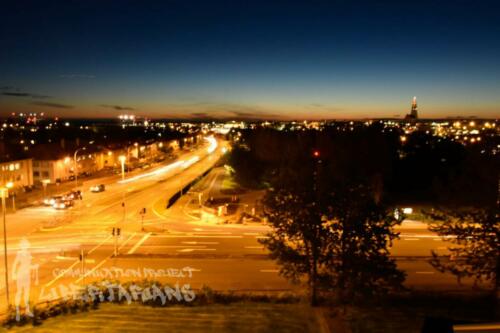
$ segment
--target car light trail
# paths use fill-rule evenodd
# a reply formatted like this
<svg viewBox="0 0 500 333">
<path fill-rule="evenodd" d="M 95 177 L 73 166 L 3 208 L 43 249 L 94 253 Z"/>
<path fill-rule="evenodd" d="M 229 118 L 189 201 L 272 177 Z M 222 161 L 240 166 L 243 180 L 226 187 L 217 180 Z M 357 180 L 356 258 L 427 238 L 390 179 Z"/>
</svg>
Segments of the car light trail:
<svg viewBox="0 0 500 333">
<path fill-rule="evenodd" d="M 181 160 L 168 165 L 151 172 L 146 173 L 131 177 L 124 180 L 120 180 L 118 183 L 122 184 L 132 182 L 146 177 L 155 176 L 163 174 L 183 165 L 186 162 Z"/>
<path fill-rule="evenodd" d="M 193 164 L 199 161 L 201 159 L 197 156 L 195 156 L 193 157 L 188 160 L 184 162 L 183 161 L 182 168 L 185 169 L 189 167 Z"/>
<path fill-rule="evenodd" d="M 187 160 L 180 160 L 151 172 L 149 172 L 138 175 L 118 181 L 119 184 L 123 184 L 133 182 L 137 180 L 142 179 L 148 177 L 161 175 L 166 173 L 174 169 L 179 167 L 185 169 L 189 167 L 200 160 L 200 156 L 195 156 Z M 218 145 L 217 140 L 213 137 L 204 137 L 209 142 L 209 146 L 207 149 L 207 153 L 209 154 L 213 153 L 216 149 Z"/>
<path fill-rule="evenodd" d="M 218 145 L 217 140 L 213 137 L 205 137 L 205 141 L 206 139 L 210 144 L 210 145 L 207 149 L 208 154 L 209 154 L 213 153 L 216 149 Z"/>
</svg>

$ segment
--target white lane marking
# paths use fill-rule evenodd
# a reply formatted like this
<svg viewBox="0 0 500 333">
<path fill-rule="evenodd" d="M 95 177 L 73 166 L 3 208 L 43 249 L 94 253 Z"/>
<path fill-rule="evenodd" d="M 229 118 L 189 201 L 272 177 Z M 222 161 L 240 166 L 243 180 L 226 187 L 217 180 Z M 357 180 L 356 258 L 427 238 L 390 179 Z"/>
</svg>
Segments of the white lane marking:
<svg viewBox="0 0 500 333">
<path fill-rule="evenodd" d="M 177 252 L 185 252 L 202 251 L 216 251 L 216 249 L 201 249 L 203 248 L 196 249 L 192 248 L 189 248 L 185 249 L 177 250 Z"/>
<path fill-rule="evenodd" d="M 424 274 L 428 275 L 435 274 L 435 272 L 429 271 L 417 271 L 416 274 Z"/>
<path fill-rule="evenodd" d="M 93 252 L 99 247 L 112 237 L 110 234 L 109 236 L 105 238 L 102 242 L 98 244 L 93 248 L 87 252 L 87 255 L 91 254 Z"/>
<path fill-rule="evenodd" d="M 155 235 L 154 238 L 222 238 L 220 239 L 229 238 L 243 238 L 243 236 L 239 236 L 233 235 L 229 236 L 207 235 Z"/>
<path fill-rule="evenodd" d="M 152 233 L 150 232 L 143 236 L 141 240 L 137 243 L 136 243 L 134 247 L 127 252 L 127 254 L 133 254 L 146 240 L 150 237 Z"/>
<path fill-rule="evenodd" d="M 78 264 L 81 261 L 77 260 L 76 261 L 65 270 L 64 270 L 53 279 L 46 284 L 45 285 L 44 287 L 49 287 L 55 282 L 63 276 L 70 270 Z M 99 247 L 110 238 L 113 236 L 108 236 L 107 238 L 93 248 L 87 252 L 87 255 L 91 253 Z"/>
<path fill-rule="evenodd" d="M 216 245 L 220 243 L 218 242 L 206 242 L 190 241 L 185 241 L 180 243 L 184 244 L 193 245 L 199 244 L 210 245 Z"/>
<path fill-rule="evenodd" d="M 417 238 L 402 238 L 402 240 L 411 241 L 419 241 L 419 239 Z"/>
<path fill-rule="evenodd" d="M 265 273 L 277 273 L 280 271 L 277 269 L 261 269 L 260 272 Z"/>
<path fill-rule="evenodd" d="M 246 246 L 243 248 L 248 249 L 264 249 L 264 247 L 262 246 Z"/>
<path fill-rule="evenodd" d="M 129 236 L 122 244 L 118 249 L 120 249 L 124 247 L 128 242 L 131 239 L 138 233 L 136 232 L 135 232 Z"/>
</svg>

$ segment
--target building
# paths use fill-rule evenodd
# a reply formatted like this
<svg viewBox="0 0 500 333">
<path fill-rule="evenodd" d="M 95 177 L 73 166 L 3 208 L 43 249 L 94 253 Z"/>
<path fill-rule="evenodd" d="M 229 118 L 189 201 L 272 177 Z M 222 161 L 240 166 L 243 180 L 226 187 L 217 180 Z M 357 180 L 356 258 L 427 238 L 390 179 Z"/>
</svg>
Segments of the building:
<svg viewBox="0 0 500 333">
<path fill-rule="evenodd" d="M 1 185 L 3 186 L 12 181 L 14 188 L 18 188 L 26 186 L 32 186 L 34 181 L 33 178 L 32 159 L 22 159 L 16 160 L 6 161 L 0 162 L 0 177 Z"/>
<path fill-rule="evenodd" d="M 416 96 L 414 96 L 412 102 L 411 110 L 410 113 L 405 116 L 405 120 L 412 122 L 416 121 L 418 119 L 417 102 Z"/>
<path fill-rule="evenodd" d="M 75 174 L 75 168 L 74 151 L 69 151 L 57 144 L 41 144 L 31 151 L 33 159 L 33 180 L 36 184 L 46 180 L 54 183 L 65 181 L 69 179 Z M 76 159 L 76 167 L 79 174 L 86 172 L 90 173 L 98 170 L 96 155 L 95 151 L 91 151 L 79 149 Z"/>
</svg>

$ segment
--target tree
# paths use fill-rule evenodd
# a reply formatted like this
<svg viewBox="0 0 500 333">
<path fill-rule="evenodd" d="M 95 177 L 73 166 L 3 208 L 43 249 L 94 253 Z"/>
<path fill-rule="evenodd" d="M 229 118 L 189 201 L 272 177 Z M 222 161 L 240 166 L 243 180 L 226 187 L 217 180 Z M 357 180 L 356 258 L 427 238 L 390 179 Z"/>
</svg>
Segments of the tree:
<svg viewBox="0 0 500 333">
<path fill-rule="evenodd" d="M 320 207 L 312 200 L 313 196 L 310 191 L 291 191 L 284 188 L 269 190 L 264 198 L 265 214 L 274 229 L 268 234 L 268 238 L 260 241 L 270 250 L 270 257 L 276 260 L 281 266 L 280 273 L 287 278 L 296 283 L 305 275 L 307 276 L 312 306 L 317 303 L 317 291 L 319 279 L 327 274 L 328 248 L 329 236 L 322 219 Z"/>
<path fill-rule="evenodd" d="M 500 284 L 500 224 L 498 207 L 482 209 L 469 209 L 465 211 L 449 211 L 437 210 L 425 213 L 434 221 L 428 229 L 435 232 L 454 245 L 448 248 L 450 254 L 440 257 L 436 252 L 432 251 L 431 265 L 442 272 L 450 272 L 456 276 L 459 281 L 465 277 L 473 277 L 476 282 L 485 281 L 493 282 L 495 292 L 498 296 Z"/>
<path fill-rule="evenodd" d="M 282 187 L 269 190 L 264 200 L 265 212 L 272 227 L 272 232 L 261 242 L 271 251 L 271 257 L 281 265 L 281 274 L 293 281 L 298 282 L 303 275 L 307 276 L 312 305 L 316 304 L 318 287 L 323 286 L 336 291 L 341 302 L 348 302 L 356 297 L 382 293 L 394 288 L 401 288 L 405 274 L 397 269 L 395 261 L 389 257 L 389 246 L 398 235 L 392 228 L 399 222 L 392 218 L 393 214 L 375 201 L 371 189 L 362 185 L 343 188 L 336 188 L 327 192 L 313 186 L 308 187 Z"/>
<path fill-rule="evenodd" d="M 254 156 L 253 152 L 243 146 L 235 145 L 231 151 L 228 162 L 235 171 L 234 175 L 237 182 L 241 185 L 248 187 L 259 187 L 262 179 L 263 168 L 263 163 Z"/>
<path fill-rule="evenodd" d="M 332 279 L 330 284 L 337 293 L 342 302 L 347 302 L 358 297 L 372 296 L 378 294 L 383 294 L 393 290 L 401 289 L 406 275 L 397 268 L 395 260 L 391 258 L 389 249 L 392 245 L 393 240 L 398 238 L 399 234 L 395 232 L 394 227 L 401 222 L 395 219 L 393 212 L 379 202 L 377 197 L 373 197 L 373 190 L 368 186 L 358 184 L 336 189 L 331 192 L 328 200 L 329 210 L 327 217 L 327 225 L 329 237 L 329 260 L 328 264 Z"/>
</svg>

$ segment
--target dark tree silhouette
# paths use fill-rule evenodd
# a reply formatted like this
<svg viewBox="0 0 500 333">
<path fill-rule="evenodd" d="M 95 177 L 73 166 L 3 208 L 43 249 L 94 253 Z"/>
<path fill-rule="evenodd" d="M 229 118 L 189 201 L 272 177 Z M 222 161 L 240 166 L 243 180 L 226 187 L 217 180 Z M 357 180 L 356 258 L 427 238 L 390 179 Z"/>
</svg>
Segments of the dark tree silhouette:
<svg viewBox="0 0 500 333">
<path fill-rule="evenodd" d="M 497 206 L 489 209 L 470 209 L 466 211 L 449 211 L 437 210 L 426 213 L 433 221 L 429 229 L 444 237 L 444 240 L 454 244 L 448 248 L 450 254 L 440 257 L 436 252 L 432 252 L 433 257 L 430 263 L 441 272 L 452 272 L 459 280 L 465 277 L 473 277 L 477 281 L 488 281 L 494 284 L 494 291 L 498 296 L 500 284 L 500 225 L 499 212 Z"/>
<path fill-rule="evenodd" d="M 268 238 L 261 241 L 271 252 L 271 258 L 276 259 L 281 266 L 281 274 L 294 282 L 299 282 L 301 277 L 307 276 L 312 305 L 317 304 L 317 289 L 320 278 L 328 274 L 327 264 L 329 235 L 323 222 L 320 209 L 311 198 L 311 192 L 292 192 L 285 189 L 269 190 L 264 200 L 264 204 L 266 208 L 266 215 L 273 228 L 272 232 L 268 234 Z"/>
<path fill-rule="evenodd" d="M 395 232 L 394 227 L 401 222 L 396 220 L 392 211 L 380 203 L 370 187 L 361 184 L 333 190 L 328 199 L 327 231 L 329 236 L 328 249 L 329 260 L 328 265 L 332 279 L 330 285 L 338 292 L 341 302 L 348 302 L 359 296 L 363 297 L 386 293 L 392 290 L 402 289 L 402 284 L 405 278 L 405 274 L 397 268 L 395 260 L 390 258 L 389 249 L 392 245 L 393 240 L 398 238 L 399 234 Z"/>
<path fill-rule="evenodd" d="M 363 185 L 335 191 L 325 195 L 311 187 L 309 191 L 306 187 L 272 189 L 268 192 L 265 198 L 266 215 L 272 227 L 272 232 L 261 242 L 271 251 L 271 257 L 277 260 L 281 267 L 281 274 L 295 282 L 306 275 L 309 287 L 312 305 L 316 304 L 318 286 L 335 290 L 341 302 L 349 302 L 360 296 L 365 296 L 385 292 L 393 288 L 400 288 L 404 279 L 404 274 L 397 269 L 395 261 L 389 258 L 389 245 L 398 236 L 392 229 L 398 223 L 389 211 L 375 202 L 372 191 Z"/>
</svg>

